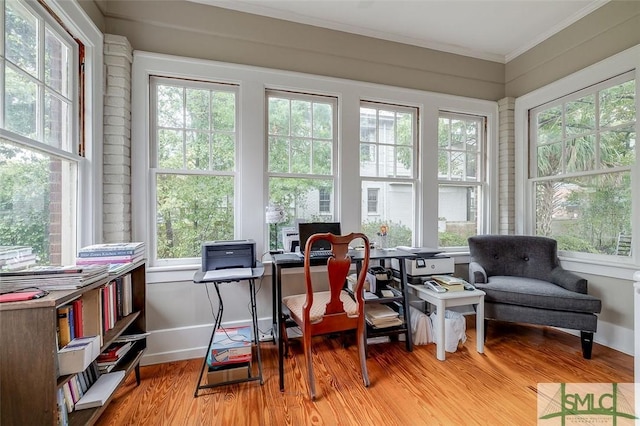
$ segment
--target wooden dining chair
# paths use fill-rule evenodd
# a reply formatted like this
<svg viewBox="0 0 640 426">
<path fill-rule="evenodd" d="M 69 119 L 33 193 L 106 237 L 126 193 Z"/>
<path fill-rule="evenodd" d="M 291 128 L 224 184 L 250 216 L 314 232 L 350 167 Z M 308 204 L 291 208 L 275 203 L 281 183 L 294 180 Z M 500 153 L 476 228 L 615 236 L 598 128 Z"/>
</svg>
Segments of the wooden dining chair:
<svg viewBox="0 0 640 426">
<path fill-rule="evenodd" d="M 311 235 L 305 246 L 304 270 L 306 293 L 284 297 L 282 303 L 289 310 L 291 318 L 301 329 L 305 357 L 309 379 L 309 388 L 311 399 L 315 400 L 316 395 L 311 346 L 313 336 L 355 330 L 361 369 L 364 385 L 368 387 L 370 383 L 366 364 L 365 341 L 365 326 L 363 288 L 368 268 L 370 252 L 368 239 L 363 233 L 353 233 L 342 236 L 327 233 Z M 317 240 L 326 240 L 330 242 L 332 255 L 327 261 L 328 291 L 316 291 L 311 272 L 311 248 Z M 352 297 L 344 288 L 352 263 L 349 253 L 349 243 L 356 239 L 364 239 L 364 251 Z M 286 337 L 286 327 L 282 321 L 281 335 Z"/>
</svg>

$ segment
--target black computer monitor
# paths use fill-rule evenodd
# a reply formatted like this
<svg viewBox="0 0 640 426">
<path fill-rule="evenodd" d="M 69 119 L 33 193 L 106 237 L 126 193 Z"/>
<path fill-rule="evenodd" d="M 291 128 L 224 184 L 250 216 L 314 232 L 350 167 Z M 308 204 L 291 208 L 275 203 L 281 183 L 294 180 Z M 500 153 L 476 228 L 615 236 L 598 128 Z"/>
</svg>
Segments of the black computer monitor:
<svg viewBox="0 0 640 426">
<path fill-rule="evenodd" d="M 311 235 L 318 233 L 331 233 L 337 235 L 341 235 L 341 227 L 339 222 L 312 222 L 310 223 L 299 223 L 298 228 L 301 253 L 304 253 L 307 241 Z M 329 241 L 325 240 L 318 240 L 313 244 L 312 250 L 327 250 L 331 248 Z"/>
</svg>

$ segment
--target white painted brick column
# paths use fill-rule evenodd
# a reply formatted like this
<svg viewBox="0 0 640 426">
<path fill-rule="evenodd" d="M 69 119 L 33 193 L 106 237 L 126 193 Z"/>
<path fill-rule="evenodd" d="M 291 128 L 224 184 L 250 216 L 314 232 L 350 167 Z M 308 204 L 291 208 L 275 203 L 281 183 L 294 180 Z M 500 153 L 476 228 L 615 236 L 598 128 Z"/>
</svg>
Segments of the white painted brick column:
<svg viewBox="0 0 640 426">
<path fill-rule="evenodd" d="M 103 236 L 105 242 L 122 242 L 131 241 L 131 81 L 131 71 L 133 56 L 133 51 L 129 42 L 125 37 L 115 35 L 105 34 L 104 41 L 105 87 L 104 92 L 104 123 L 103 172 Z"/>
<path fill-rule="evenodd" d="M 515 234 L 515 115 L 515 98 L 507 97 L 498 101 L 499 113 L 499 141 L 498 156 L 499 182 L 498 186 L 499 200 L 498 208 L 499 218 L 499 234 Z"/>
</svg>

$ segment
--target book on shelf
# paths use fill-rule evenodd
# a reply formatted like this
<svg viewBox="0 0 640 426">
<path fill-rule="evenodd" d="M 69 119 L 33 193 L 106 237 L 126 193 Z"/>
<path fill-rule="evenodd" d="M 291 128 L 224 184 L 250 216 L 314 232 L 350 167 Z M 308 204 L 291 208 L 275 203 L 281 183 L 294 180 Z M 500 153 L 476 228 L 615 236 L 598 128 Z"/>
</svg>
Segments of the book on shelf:
<svg viewBox="0 0 640 426">
<path fill-rule="evenodd" d="M 75 409 L 79 410 L 98 407 L 102 406 L 109 398 L 123 379 L 125 375 L 125 371 L 117 371 L 100 375 L 98 379 L 88 390 L 83 397 L 79 399 L 75 405 Z"/>
<path fill-rule="evenodd" d="M 69 344 L 72 341 L 71 332 L 70 313 L 71 307 L 70 305 L 66 305 L 57 309 L 57 317 L 58 337 L 58 341 L 59 349 Z"/>
<path fill-rule="evenodd" d="M 365 318 L 368 324 L 377 328 L 383 328 L 402 325 L 403 321 L 399 317 L 399 313 L 388 306 L 383 304 L 372 304 L 365 307 Z"/>
<path fill-rule="evenodd" d="M 133 256 L 117 256 L 86 258 L 76 258 L 76 265 L 82 265 L 103 264 L 107 265 L 114 264 L 124 264 L 135 263 L 144 258 L 144 254 Z"/>
<path fill-rule="evenodd" d="M 105 365 L 116 364 L 126 355 L 131 348 L 134 342 L 127 342 L 125 343 L 114 343 L 112 344 L 96 358 L 97 364 L 99 366 Z"/>
<path fill-rule="evenodd" d="M 0 272 L 0 278 L 3 284 L 3 289 L 10 290 L 16 290 L 31 287 L 36 287 L 42 290 L 67 290 L 80 288 L 105 278 L 108 277 L 108 270 L 107 265 L 61 266 L 47 266 L 37 265 L 18 271 L 4 271 Z"/>
<path fill-rule="evenodd" d="M 119 336 L 118 338 L 114 339 L 114 342 L 127 342 L 131 341 L 131 342 L 144 339 L 150 335 L 150 332 L 146 332 L 142 333 L 132 334 L 124 335 L 124 334 Z"/>
</svg>

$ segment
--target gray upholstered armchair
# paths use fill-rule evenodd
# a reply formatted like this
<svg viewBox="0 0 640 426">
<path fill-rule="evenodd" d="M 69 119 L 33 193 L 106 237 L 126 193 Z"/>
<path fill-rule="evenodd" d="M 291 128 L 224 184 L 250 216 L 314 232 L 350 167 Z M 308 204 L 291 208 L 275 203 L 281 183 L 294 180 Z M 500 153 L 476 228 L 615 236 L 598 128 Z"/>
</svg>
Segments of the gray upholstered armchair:
<svg viewBox="0 0 640 426">
<path fill-rule="evenodd" d="M 551 238 L 532 236 L 500 235 L 480 235 L 468 238 L 470 252 L 469 281 L 478 288 L 486 292 L 485 301 L 485 318 L 504 321 L 526 323 L 580 330 L 583 355 L 587 360 L 591 358 L 593 335 L 597 330 L 597 315 L 601 310 L 601 300 L 587 294 L 587 281 L 561 267 L 557 255 L 557 242 Z"/>
</svg>

